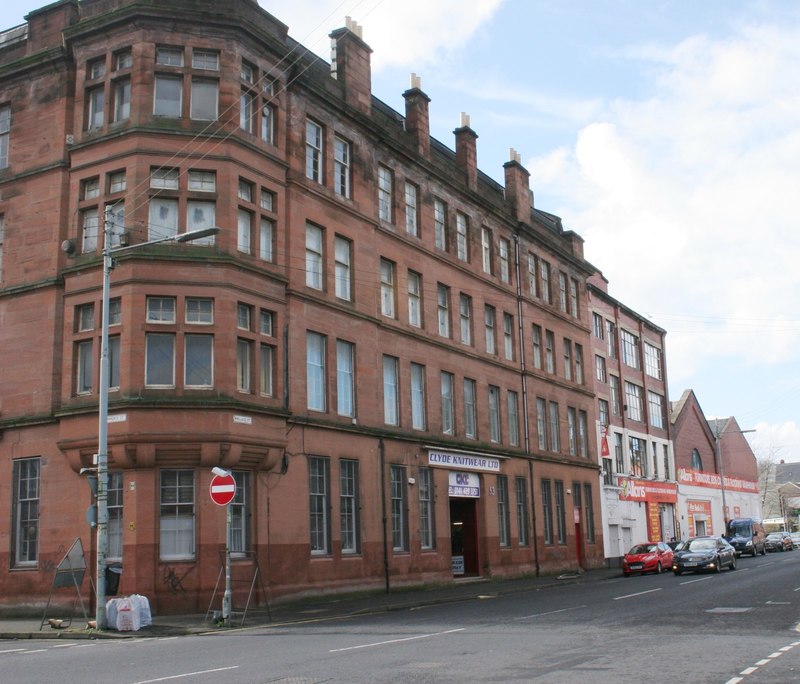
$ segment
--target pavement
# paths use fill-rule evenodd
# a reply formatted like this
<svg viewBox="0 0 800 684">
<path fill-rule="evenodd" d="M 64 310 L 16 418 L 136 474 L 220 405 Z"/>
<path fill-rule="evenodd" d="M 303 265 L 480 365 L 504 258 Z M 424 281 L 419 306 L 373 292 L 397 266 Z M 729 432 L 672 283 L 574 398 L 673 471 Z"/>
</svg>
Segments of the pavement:
<svg viewBox="0 0 800 684">
<path fill-rule="evenodd" d="M 52 627 L 46 621 L 43 626 L 41 616 L 10 617 L 0 616 L 0 639 L 97 639 L 144 638 L 186 636 L 212 633 L 239 628 L 278 626 L 294 623 L 319 621 L 352 616 L 404 610 L 432 605 L 538 591 L 567 584 L 580 584 L 622 577 L 620 568 L 602 568 L 554 575 L 508 579 L 465 578 L 432 586 L 399 587 L 388 592 L 375 590 L 354 593 L 316 596 L 278 602 L 249 609 L 245 614 L 232 610 L 228 626 L 206 619 L 206 614 L 172 615 L 152 615 L 152 624 L 135 631 L 97 630 L 87 626 L 87 621 L 82 617 L 65 618 L 60 627 Z"/>
</svg>

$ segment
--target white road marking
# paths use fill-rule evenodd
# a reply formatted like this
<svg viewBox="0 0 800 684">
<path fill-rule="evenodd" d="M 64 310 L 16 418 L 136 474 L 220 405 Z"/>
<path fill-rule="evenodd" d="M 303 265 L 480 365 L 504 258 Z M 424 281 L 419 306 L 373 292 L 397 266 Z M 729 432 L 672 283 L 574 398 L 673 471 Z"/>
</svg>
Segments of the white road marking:
<svg viewBox="0 0 800 684">
<path fill-rule="evenodd" d="M 540 613 L 514 618 L 514 620 L 523 620 L 565 612 L 586 607 L 586 604 L 583 605 L 561 609 Z"/>
<path fill-rule="evenodd" d="M 154 679 L 138 681 L 134 684 L 148 684 L 170 680 L 201 675 L 238 669 L 239 666 L 227 666 L 229 667 L 218 668 L 201 671 L 172 675 Z"/>
<path fill-rule="evenodd" d="M 44 648 L 40 649 L 25 650 L 23 654 L 31 654 L 45 652 L 49 649 L 45 649 Z"/>
<path fill-rule="evenodd" d="M 630 598 L 639 596 L 655 592 L 663 590 L 661 588 L 658 588 L 626 595 L 616 597 L 612 600 L 618 600 Z"/>
<path fill-rule="evenodd" d="M 749 675 L 755 672 L 759 668 L 755 667 L 748 667 L 739 674 L 744 676 Z"/>
<path fill-rule="evenodd" d="M 681 585 L 685 585 L 697 582 L 706 581 L 710 579 L 711 579 L 711 575 L 703 577 L 694 579 L 681 582 Z"/>
<path fill-rule="evenodd" d="M 463 631 L 467 628 L 457 628 L 455 629 L 434 633 L 425 634 L 416 636 L 363 644 L 355 646 L 329 650 L 329 653 L 342 652 L 367 648 L 422 639 Z M 136 683 L 139 684 L 145 684 L 143 683 Z"/>
<path fill-rule="evenodd" d="M 8 653 L 12 653 L 24 651 L 26 649 L 19 648 L 17 649 L 9 649 L 0 651 L 0 654 Z"/>
</svg>

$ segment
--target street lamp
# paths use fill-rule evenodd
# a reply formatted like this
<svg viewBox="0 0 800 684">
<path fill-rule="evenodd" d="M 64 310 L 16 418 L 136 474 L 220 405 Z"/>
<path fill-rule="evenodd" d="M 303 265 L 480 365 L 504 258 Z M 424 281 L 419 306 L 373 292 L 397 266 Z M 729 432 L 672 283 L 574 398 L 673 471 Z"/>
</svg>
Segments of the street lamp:
<svg viewBox="0 0 800 684">
<path fill-rule="evenodd" d="M 99 384 L 99 417 L 97 467 L 97 514 L 96 537 L 97 552 L 96 559 L 96 606 L 95 619 L 96 629 L 106 629 L 106 561 L 108 553 L 108 443 L 109 364 L 109 322 L 110 274 L 113 268 L 113 255 L 155 244 L 170 242 L 186 242 L 217 234 L 220 228 L 215 227 L 202 229 L 127 246 L 112 247 L 111 240 L 114 221 L 112 207 L 108 206 L 105 212 L 103 234 L 103 269 L 101 323 L 101 350 Z"/>
<path fill-rule="evenodd" d="M 720 478 L 723 512 L 723 519 L 727 527 L 727 508 L 722 457 L 720 425 L 720 419 L 715 420 L 715 452 Z M 756 432 L 755 428 L 745 430 L 734 430 L 724 431 L 728 434 L 742 434 Z"/>
</svg>

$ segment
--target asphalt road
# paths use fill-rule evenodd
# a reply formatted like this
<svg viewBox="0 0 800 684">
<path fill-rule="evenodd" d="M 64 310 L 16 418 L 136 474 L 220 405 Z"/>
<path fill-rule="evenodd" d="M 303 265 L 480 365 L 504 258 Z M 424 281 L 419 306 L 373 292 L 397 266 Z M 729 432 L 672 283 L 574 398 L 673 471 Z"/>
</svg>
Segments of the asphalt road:
<svg viewBox="0 0 800 684">
<path fill-rule="evenodd" d="M 531 683 L 684 682 L 695 684 L 781 684 L 800 680 L 800 551 L 739 559 L 737 570 L 705 575 L 648 575 L 553 587 L 522 594 L 496 596 L 399 612 L 230 631 L 192 637 L 91 641 L 0 641 L 0 680 L 11 682 L 112 682 L 116 684 L 148 684 L 158 682 L 244 682 L 256 684 L 367 683 L 383 684 L 480 682 Z"/>
</svg>

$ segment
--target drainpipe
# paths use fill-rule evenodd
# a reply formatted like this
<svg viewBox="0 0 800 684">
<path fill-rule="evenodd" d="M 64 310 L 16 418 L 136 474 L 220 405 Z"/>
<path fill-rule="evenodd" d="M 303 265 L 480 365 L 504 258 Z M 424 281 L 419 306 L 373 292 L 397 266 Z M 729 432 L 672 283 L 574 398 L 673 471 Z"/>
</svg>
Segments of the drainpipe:
<svg viewBox="0 0 800 684">
<path fill-rule="evenodd" d="M 523 302 L 521 282 L 520 250 L 519 235 L 514 233 L 514 255 L 517 297 L 519 352 L 519 367 L 523 408 L 523 427 L 524 449 L 528 462 L 530 486 L 530 495 L 532 519 L 532 529 L 531 533 L 537 578 L 540 572 L 537 536 L 537 521 L 535 503 L 533 466 L 530 449 L 529 408 L 528 401 L 525 346 L 524 342 L 525 338 L 523 320 Z"/>
<path fill-rule="evenodd" d="M 382 518 L 383 548 L 384 573 L 385 577 L 385 592 L 390 594 L 389 558 L 388 551 L 388 536 L 387 532 L 388 518 L 386 511 L 386 488 L 385 465 L 385 445 L 382 437 L 379 441 L 381 484 Z"/>
</svg>

